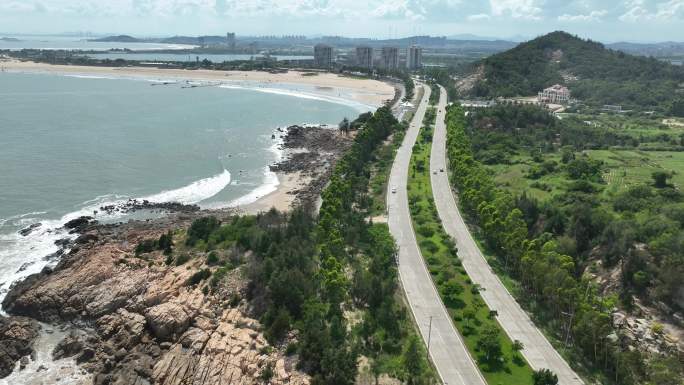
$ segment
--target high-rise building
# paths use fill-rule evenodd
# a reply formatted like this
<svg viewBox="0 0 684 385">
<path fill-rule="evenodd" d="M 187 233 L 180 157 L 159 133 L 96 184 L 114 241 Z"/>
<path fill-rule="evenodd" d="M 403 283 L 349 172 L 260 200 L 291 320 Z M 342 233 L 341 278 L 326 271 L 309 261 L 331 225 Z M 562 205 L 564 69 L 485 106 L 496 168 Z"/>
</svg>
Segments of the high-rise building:
<svg viewBox="0 0 684 385">
<path fill-rule="evenodd" d="M 314 48 L 314 63 L 316 67 L 323 68 L 328 68 L 332 67 L 333 63 L 333 47 L 323 44 L 317 44 Z"/>
<path fill-rule="evenodd" d="M 226 43 L 228 47 L 232 50 L 233 49 L 235 49 L 236 45 L 236 34 L 230 32 L 226 34 Z"/>
<path fill-rule="evenodd" d="M 408 48 L 407 53 L 407 59 L 406 64 L 408 69 L 411 70 L 418 69 L 422 67 L 422 48 L 416 45 L 413 45 Z"/>
<path fill-rule="evenodd" d="M 381 64 L 380 62 L 382 68 L 390 70 L 394 70 L 398 69 L 399 65 L 399 51 L 397 47 L 383 47 L 381 51 Z"/>
<path fill-rule="evenodd" d="M 356 48 L 356 64 L 360 67 L 371 69 L 373 66 L 373 48 L 366 46 L 361 46 Z"/>
</svg>

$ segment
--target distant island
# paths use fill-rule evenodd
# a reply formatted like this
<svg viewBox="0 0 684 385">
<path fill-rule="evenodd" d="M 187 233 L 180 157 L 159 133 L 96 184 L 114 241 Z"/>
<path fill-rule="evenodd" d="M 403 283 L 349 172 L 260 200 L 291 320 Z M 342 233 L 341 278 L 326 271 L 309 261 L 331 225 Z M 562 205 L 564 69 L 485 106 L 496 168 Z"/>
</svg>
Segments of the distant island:
<svg viewBox="0 0 684 385">
<path fill-rule="evenodd" d="M 11 42 L 17 42 L 22 41 L 16 38 L 4 37 L 0 37 L 0 41 Z"/>
<path fill-rule="evenodd" d="M 138 39 L 133 37 L 129 35 L 119 35 L 115 36 L 110 36 L 97 39 L 92 39 L 88 41 L 97 42 L 123 42 L 128 43 L 145 42 L 145 40 Z"/>
</svg>

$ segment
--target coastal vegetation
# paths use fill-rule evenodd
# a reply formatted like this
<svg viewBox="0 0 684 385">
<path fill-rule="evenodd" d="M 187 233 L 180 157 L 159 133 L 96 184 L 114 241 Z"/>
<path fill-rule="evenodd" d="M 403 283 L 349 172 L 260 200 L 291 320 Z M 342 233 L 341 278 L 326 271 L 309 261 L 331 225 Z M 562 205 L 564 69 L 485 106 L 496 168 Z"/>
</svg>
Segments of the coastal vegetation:
<svg viewBox="0 0 684 385">
<path fill-rule="evenodd" d="M 570 89 L 574 97 L 589 105 L 598 106 L 607 105 L 621 105 L 626 109 L 653 110 L 664 113 L 678 113 L 682 104 L 681 89 L 684 78 L 684 68 L 652 58 L 630 55 L 623 52 L 608 49 L 600 43 L 589 40 L 584 40 L 561 31 L 551 33 L 521 44 L 510 50 L 496 54 L 473 64 L 471 72 L 482 71 L 482 75 L 470 92 L 475 96 L 491 98 L 535 95 L 541 90 L 554 84 L 566 84 Z"/>
<path fill-rule="evenodd" d="M 414 384 L 429 384 L 435 376 L 425 357 L 425 351 L 416 334 L 410 317 L 400 299 L 395 261 L 396 247 L 386 225 L 368 223 L 367 218 L 372 210 L 370 193 L 370 171 L 376 159 L 375 150 L 393 133 L 403 131 L 403 126 L 393 117 L 388 107 L 382 107 L 370 116 L 357 133 L 351 148 L 336 165 L 328 187 L 323 192 L 321 209 L 317 217 L 301 208 L 289 213 L 280 213 L 274 210 L 255 216 L 236 217 L 224 224 L 211 217 L 196 220 L 187 232 L 186 245 L 208 252 L 252 254 L 243 267 L 249 282 L 248 294 L 251 305 L 263 324 L 267 338 L 276 346 L 284 344 L 290 354 L 298 354 L 300 367 L 312 375 L 314 384 L 353 384 L 357 377 L 359 356 L 370 358 L 370 370 L 376 379 L 384 373 Z M 192 277 L 192 283 L 209 286 L 223 270 L 219 267 L 210 279 L 204 272 Z M 235 266 L 225 261 L 227 269 Z"/>
<path fill-rule="evenodd" d="M 608 129 L 583 121 L 584 117 L 570 116 L 559 121 L 542 108 L 531 106 L 505 105 L 469 112 L 467 118 L 460 106 L 450 106 L 447 116 L 449 161 L 453 184 L 459 191 L 460 204 L 483 248 L 491 257 L 489 261 L 521 304 L 531 312 L 559 350 L 576 369 L 605 383 L 626 384 L 657 384 L 664 377 L 680 381 L 683 369 L 669 350 L 650 352 L 639 346 L 629 331 L 616 329 L 613 323 L 616 307 L 629 314 L 636 306 L 663 303 L 665 316 L 680 308 L 676 291 L 683 275 L 682 224 L 678 215 L 684 200 L 672 179 L 678 175 L 667 165 L 676 165 L 680 152 L 670 152 L 666 162 L 656 163 L 659 151 L 642 151 L 640 146 L 648 147 L 649 140 L 662 140 L 658 135 L 645 135 L 643 129 Z M 598 285 L 611 277 L 617 277 L 615 282 Z M 612 124 L 629 124 L 619 118 Z M 628 160 L 639 153 L 638 161 Z M 601 124 L 609 125 L 604 115 Z"/>
<path fill-rule="evenodd" d="M 522 348 L 519 342 L 512 341 L 508 338 L 495 318 L 495 314 L 486 305 L 479 292 L 479 286 L 471 281 L 457 254 L 457 246 L 449 235 L 444 231 L 433 199 L 430 175 L 430 159 L 432 138 L 436 114 L 435 107 L 428 107 L 418 139 L 414 147 L 409 170 L 408 189 L 409 206 L 416 237 L 423 257 L 428 267 L 430 274 L 455 325 L 463 337 L 465 344 L 489 384 L 532 384 L 532 370 L 519 352 Z"/>
</svg>

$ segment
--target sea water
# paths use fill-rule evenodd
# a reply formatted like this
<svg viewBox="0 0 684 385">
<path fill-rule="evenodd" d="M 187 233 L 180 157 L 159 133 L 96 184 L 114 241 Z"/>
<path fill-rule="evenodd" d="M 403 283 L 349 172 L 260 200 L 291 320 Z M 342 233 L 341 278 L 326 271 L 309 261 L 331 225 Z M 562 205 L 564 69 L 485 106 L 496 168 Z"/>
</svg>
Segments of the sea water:
<svg viewBox="0 0 684 385">
<path fill-rule="evenodd" d="M 279 159 L 277 128 L 294 124 L 311 123 L 335 124 L 345 117 L 352 118 L 369 107 L 347 102 L 341 97 L 318 96 L 315 88 L 241 83 L 229 85 L 188 88 L 184 81 L 170 81 L 163 85 L 156 79 L 131 79 L 9 73 L 0 73 L 0 301 L 13 282 L 59 260 L 45 257 L 58 250 L 55 241 L 69 237 L 60 227 L 67 221 L 82 215 L 94 215 L 100 221 L 117 221 L 127 219 L 121 214 L 105 215 L 98 207 L 132 198 L 145 199 L 155 202 L 178 202 L 206 207 L 217 207 L 248 203 L 274 190 L 279 180 L 267 167 Z M 18 230 L 35 223 L 41 225 L 25 237 Z"/>
</svg>

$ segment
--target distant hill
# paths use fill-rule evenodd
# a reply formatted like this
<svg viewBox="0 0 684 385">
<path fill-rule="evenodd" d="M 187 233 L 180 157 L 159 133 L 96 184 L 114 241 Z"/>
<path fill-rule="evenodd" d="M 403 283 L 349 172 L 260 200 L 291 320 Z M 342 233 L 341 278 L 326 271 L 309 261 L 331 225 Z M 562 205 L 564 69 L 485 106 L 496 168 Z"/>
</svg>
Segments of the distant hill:
<svg viewBox="0 0 684 385">
<path fill-rule="evenodd" d="M 648 43 L 641 43 L 619 42 L 617 43 L 608 44 L 607 47 L 613 49 L 636 55 L 647 56 L 652 56 L 661 58 L 676 57 L 684 57 L 684 42 L 670 42 Z"/>
<path fill-rule="evenodd" d="M 118 42 L 129 43 L 144 42 L 144 40 L 138 39 L 128 35 L 119 35 L 115 36 L 110 36 L 96 39 L 92 39 L 88 41 L 99 42 Z"/>
<path fill-rule="evenodd" d="M 16 38 L 4 37 L 0 37 L 0 41 L 9 42 L 19 42 L 22 41 Z"/>
<path fill-rule="evenodd" d="M 653 109 L 667 112 L 674 100 L 682 97 L 684 78 L 684 68 L 650 58 L 630 55 L 623 52 L 608 49 L 601 43 L 582 39 L 564 32 L 554 32 L 521 44 L 510 50 L 491 56 L 476 63 L 473 72 L 475 79 L 469 83 L 472 87 L 468 91 L 475 96 L 492 97 L 530 96 L 554 84 L 563 84 L 569 87 L 574 97 L 592 105 L 618 104 L 631 109 Z"/>
<path fill-rule="evenodd" d="M 210 45 L 222 44 L 226 44 L 226 36 L 201 36 L 197 37 L 191 36 L 174 36 L 167 38 L 161 39 L 160 42 L 166 44 L 174 44 L 195 45 L 199 45 L 203 44 Z"/>
</svg>

